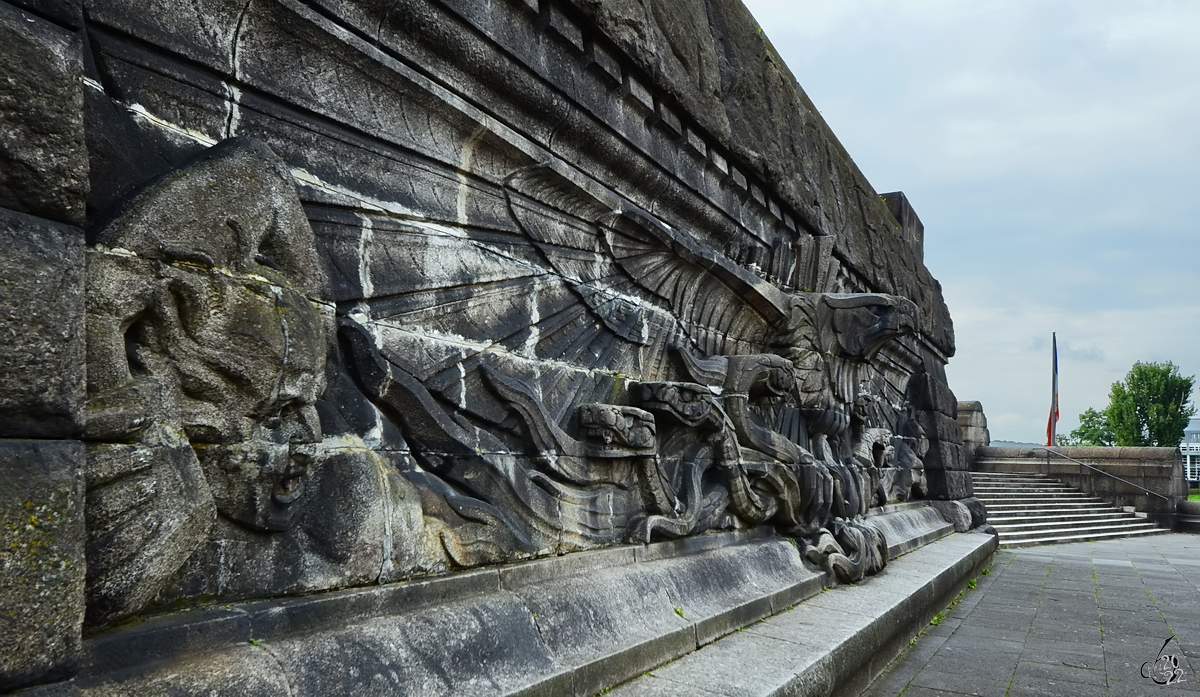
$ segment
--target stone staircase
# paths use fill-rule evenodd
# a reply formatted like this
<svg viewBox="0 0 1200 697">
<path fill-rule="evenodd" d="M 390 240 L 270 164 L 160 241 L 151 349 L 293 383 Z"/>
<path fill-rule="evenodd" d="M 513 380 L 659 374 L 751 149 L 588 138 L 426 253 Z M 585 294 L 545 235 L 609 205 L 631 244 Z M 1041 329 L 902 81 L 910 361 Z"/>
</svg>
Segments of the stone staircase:
<svg viewBox="0 0 1200 697">
<path fill-rule="evenodd" d="M 1105 539 L 1155 534 L 1167 532 L 1134 513 L 1128 512 L 1065 485 L 1060 481 L 1038 474 L 972 472 L 975 495 L 987 508 L 989 524 L 997 530 L 1001 547 L 1014 547 Z"/>
</svg>

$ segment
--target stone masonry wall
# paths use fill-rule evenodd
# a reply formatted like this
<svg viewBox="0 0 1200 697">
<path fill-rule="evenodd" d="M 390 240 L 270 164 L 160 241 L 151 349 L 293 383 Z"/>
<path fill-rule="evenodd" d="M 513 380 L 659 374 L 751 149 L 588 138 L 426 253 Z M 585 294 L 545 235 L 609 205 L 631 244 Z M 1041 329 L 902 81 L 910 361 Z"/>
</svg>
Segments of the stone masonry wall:
<svg viewBox="0 0 1200 697">
<path fill-rule="evenodd" d="M 923 226 L 902 194 L 875 193 L 738 0 L 494 0 L 197 0 L 184 9 L 169 0 L 0 0 L 0 549 L 0 691 L 65 678 L 76 669 L 83 634 L 168 609 L 361 586 L 600 547 L 767 526 L 798 541 L 808 563 L 853 582 L 887 562 L 880 535 L 861 520 L 869 508 L 915 498 L 962 500 L 972 495 L 944 362 L 954 353 L 953 328 L 938 285 L 922 263 Z"/>
</svg>

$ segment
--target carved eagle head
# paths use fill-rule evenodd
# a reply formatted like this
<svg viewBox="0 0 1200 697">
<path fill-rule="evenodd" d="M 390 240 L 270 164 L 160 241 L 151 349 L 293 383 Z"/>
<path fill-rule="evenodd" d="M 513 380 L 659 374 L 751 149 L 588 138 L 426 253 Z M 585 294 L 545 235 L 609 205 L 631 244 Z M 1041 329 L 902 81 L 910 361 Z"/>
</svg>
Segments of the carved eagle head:
<svg viewBox="0 0 1200 697">
<path fill-rule="evenodd" d="M 906 298 L 883 294 L 822 294 L 816 313 L 817 343 L 824 351 L 846 359 L 869 360 L 889 341 L 915 331 L 917 327 L 917 309 L 914 303 Z"/>
<path fill-rule="evenodd" d="M 777 327 L 774 343 L 783 355 L 795 360 L 812 351 L 852 360 L 870 360 L 889 341 L 915 331 L 918 325 L 918 312 L 915 304 L 906 298 L 892 295 L 872 293 L 798 293 L 791 296 L 791 308 L 786 322 Z"/>
</svg>

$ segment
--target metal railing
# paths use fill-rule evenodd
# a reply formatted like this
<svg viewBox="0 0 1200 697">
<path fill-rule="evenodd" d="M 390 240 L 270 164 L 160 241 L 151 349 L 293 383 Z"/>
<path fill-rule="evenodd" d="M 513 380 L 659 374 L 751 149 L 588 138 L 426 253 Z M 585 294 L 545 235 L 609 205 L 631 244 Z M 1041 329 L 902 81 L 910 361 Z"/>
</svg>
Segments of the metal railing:
<svg viewBox="0 0 1200 697">
<path fill-rule="evenodd" d="M 1047 447 L 1036 448 L 1047 452 L 1047 471 L 1049 474 L 1049 456 L 1053 455 L 1075 463 L 1080 465 L 1080 487 L 1082 490 L 1084 481 L 1083 476 L 1083 468 L 1085 467 L 1134 488 L 1142 491 L 1150 495 L 1156 496 L 1170 503 L 1170 497 L 1164 495 L 1128 481 L 1094 466 L 1072 458 Z"/>
</svg>

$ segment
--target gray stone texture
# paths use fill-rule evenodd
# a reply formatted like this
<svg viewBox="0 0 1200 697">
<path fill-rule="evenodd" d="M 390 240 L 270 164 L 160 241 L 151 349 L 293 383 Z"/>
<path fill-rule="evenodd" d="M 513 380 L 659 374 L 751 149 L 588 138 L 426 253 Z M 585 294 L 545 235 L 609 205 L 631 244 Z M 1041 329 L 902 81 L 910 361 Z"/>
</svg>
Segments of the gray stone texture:
<svg viewBox="0 0 1200 697">
<path fill-rule="evenodd" d="M 0 553 L 0 616 L 5 630 L 0 633 L 0 690 L 9 690 L 29 684 L 61 679 L 70 676 L 78 661 L 84 612 L 84 560 L 83 445 L 77 441 L 0 440 Z"/>
<path fill-rule="evenodd" d="M 855 695 L 886 667 L 890 659 L 940 611 L 990 560 L 996 545 L 994 536 L 956 535 L 897 559 L 886 574 L 854 586 L 842 586 L 820 594 L 798 606 L 738 632 L 614 689 L 613 695 L 700 694 L 710 693 L 733 696 L 789 694 L 812 695 Z"/>
<path fill-rule="evenodd" d="M 958 406 L 958 424 L 961 429 L 964 454 L 970 464 L 974 461 L 976 450 L 980 447 L 990 446 L 990 434 L 987 427 L 987 420 L 981 403 L 976 401 L 964 402 L 959 401 Z"/>
<path fill-rule="evenodd" d="M 615 3 L 596 0 L 573 0 L 574 4 L 677 101 L 717 141 L 763 176 L 767 184 L 796 210 L 804 224 L 820 234 L 835 234 L 838 252 L 868 277 L 873 286 L 910 297 L 920 306 L 925 335 L 949 356 L 954 350 L 952 325 L 938 286 L 913 251 L 911 237 L 858 170 L 746 8 L 738 0 L 651 2 L 644 0 L 629 0 Z M 810 176 L 813 171 L 831 172 L 828 178 Z"/>
<path fill-rule="evenodd" d="M 52 23 L 41 16 L 0 2 L 0 62 L 6 66 L 0 85 L 0 205 L 58 221 L 74 224 L 84 223 L 88 175 L 88 156 L 84 146 L 82 41 L 78 35 Z M 51 17 L 58 13 L 51 7 Z"/>
<path fill-rule="evenodd" d="M 959 501 L 948 501 L 932 500 L 928 504 L 935 509 L 949 522 L 953 525 L 954 531 L 959 533 L 966 532 L 974 526 L 972 512 L 966 505 Z"/>
<path fill-rule="evenodd" d="M 82 0 L 8 0 L 9 4 L 27 11 L 71 30 L 77 30 L 83 27 Z"/>
<path fill-rule="evenodd" d="M 592 694 L 818 594 L 826 578 L 806 568 L 795 548 L 783 540 L 757 535 L 725 533 L 711 536 L 704 545 L 670 543 L 598 551 L 478 572 L 289 600 L 240 604 L 184 616 L 166 616 L 103 634 L 90 641 L 77 684 L 84 694 L 114 694 L 123 689 L 157 689 L 175 679 L 189 690 L 226 690 L 225 680 L 242 666 L 251 686 L 272 695 L 272 675 L 282 675 L 296 692 L 330 694 L 366 689 L 383 694 Z M 278 659 L 277 670 L 262 671 L 261 654 L 247 645 Z"/>
<path fill-rule="evenodd" d="M 967 521 L 962 507 L 875 510 L 893 502 L 971 496 L 956 406 L 943 366 L 955 343 L 940 287 L 922 263 L 924 228 L 904 194 L 876 195 L 737 0 L 428 2 L 195 0 L 186 11 L 165 0 L 18 0 L 0 15 L 18 41 L 2 44 L 21 68 L 4 87 L 44 110 L 6 110 L 5 118 L 37 136 L 1 142 L 0 156 L 37 170 L 0 180 L 0 204 L 14 220 L 12 328 L 20 354 L 0 414 L 0 435 L 86 440 L 87 620 L 97 632 L 76 685 L 100 690 L 103 673 L 139 667 L 134 655 L 165 661 L 118 690 L 202 689 L 208 660 L 219 692 L 243 663 L 251 690 L 324 693 L 366 691 L 590 693 L 784 608 L 823 585 L 860 581 Z M 823 662 L 803 679 L 827 687 L 836 671 Z M 134 616 L 139 627 L 103 632 Z M 399 585 L 396 593 L 347 589 Z"/>
<path fill-rule="evenodd" d="M 83 231 L 79 229 L 0 207 L 0 367 L 0 437 L 70 438 L 80 436 L 85 383 Z"/>
</svg>

